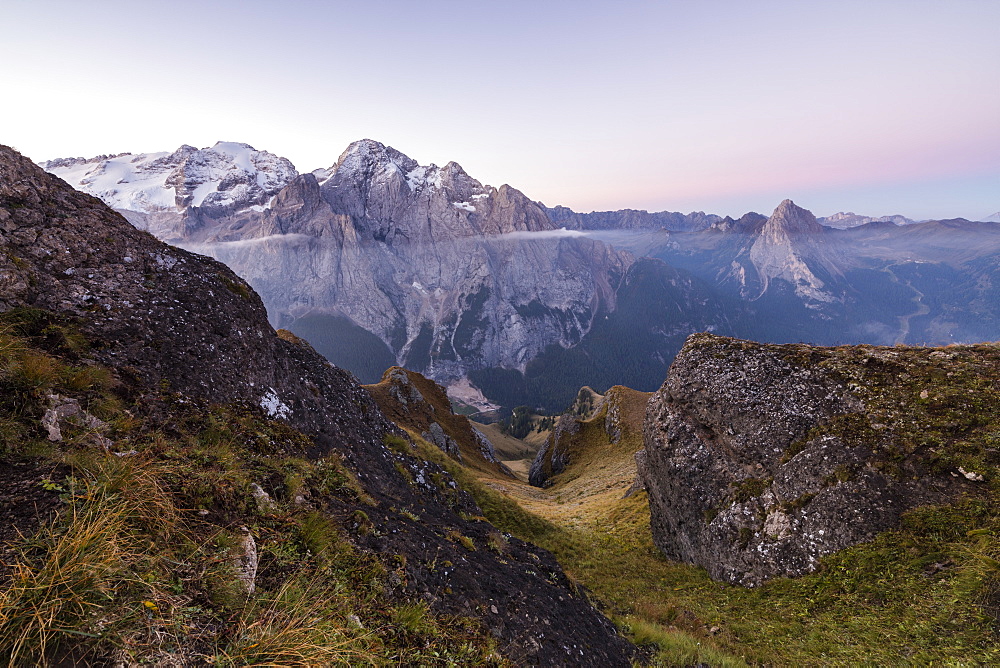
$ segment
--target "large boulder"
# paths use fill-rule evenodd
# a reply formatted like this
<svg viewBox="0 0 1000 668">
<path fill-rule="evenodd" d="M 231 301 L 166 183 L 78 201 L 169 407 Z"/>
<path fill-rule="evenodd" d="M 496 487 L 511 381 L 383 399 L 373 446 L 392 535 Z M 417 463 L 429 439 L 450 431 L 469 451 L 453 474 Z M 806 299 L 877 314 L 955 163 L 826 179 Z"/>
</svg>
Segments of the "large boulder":
<svg viewBox="0 0 1000 668">
<path fill-rule="evenodd" d="M 915 506 L 946 501 L 976 485 L 948 454 L 948 444 L 966 436 L 953 420 L 938 421 L 930 403 L 936 393 L 951 396 L 958 410 L 968 393 L 960 384 L 1000 370 L 997 347 L 972 347 L 964 366 L 951 359 L 955 354 L 930 349 L 857 347 L 821 348 L 803 345 L 767 345 L 703 334 L 692 335 L 672 365 L 666 381 L 649 403 L 645 424 L 646 461 L 639 471 L 649 495 L 654 542 L 670 558 L 703 566 L 714 579 L 753 587 L 773 577 L 801 575 L 815 569 L 824 555 L 867 540 L 899 523 L 901 514 Z"/>
</svg>

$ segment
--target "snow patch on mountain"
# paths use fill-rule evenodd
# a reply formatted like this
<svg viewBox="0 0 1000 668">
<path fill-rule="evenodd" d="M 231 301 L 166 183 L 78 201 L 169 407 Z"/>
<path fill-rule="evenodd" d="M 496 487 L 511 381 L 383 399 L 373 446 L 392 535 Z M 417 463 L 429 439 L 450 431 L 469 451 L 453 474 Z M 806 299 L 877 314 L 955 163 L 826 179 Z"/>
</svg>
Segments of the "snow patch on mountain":
<svg viewBox="0 0 1000 668">
<path fill-rule="evenodd" d="M 299 174 L 288 160 L 245 144 L 233 142 L 219 142 L 210 148 L 198 149 L 185 144 L 172 153 L 165 152 L 136 154 L 127 153 L 111 156 L 104 155 L 89 159 L 79 158 L 58 159 L 40 163 L 42 167 L 83 191 L 98 197 L 113 208 L 144 213 L 178 212 L 189 207 L 224 209 L 240 209 L 254 206 L 260 207 Z"/>
<path fill-rule="evenodd" d="M 428 166 L 418 166 L 406 173 L 406 180 L 411 190 L 415 192 L 429 186 L 436 189 L 442 187 L 442 170 L 435 165 L 432 164 Z"/>
<path fill-rule="evenodd" d="M 818 218 L 817 221 L 824 226 L 840 229 L 846 229 L 875 222 L 890 223 L 897 225 L 907 225 L 917 222 L 902 215 L 894 215 L 875 217 L 860 215 L 850 212 L 839 212 L 830 216 Z"/>
</svg>

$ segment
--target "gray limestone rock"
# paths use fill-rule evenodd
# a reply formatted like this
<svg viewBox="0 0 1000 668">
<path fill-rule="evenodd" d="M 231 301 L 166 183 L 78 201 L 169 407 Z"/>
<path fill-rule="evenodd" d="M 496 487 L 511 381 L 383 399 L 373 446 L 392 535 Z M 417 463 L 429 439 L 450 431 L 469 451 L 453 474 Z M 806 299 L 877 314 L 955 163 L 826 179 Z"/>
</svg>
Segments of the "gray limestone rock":
<svg viewBox="0 0 1000 668">
<path fill-rule="evenodd" d="M 250 596 L 255 591 L 256 577 L 258 566 L 258 555 L 256 543 L 249 528 L 244 526 L 239 528 L 240 532 L 233 559 L 233 566 L 237 580 L 245 593 Z"/>
<path fill-rule="evenodd" d="M 392 384 L 389 391 L 391 396 L 401 403 L 405 408 L 413 404 L 426 403 L 423 396 L 417 388 L 412 383 L 404 370 L 400 368 L 394 368 L 389 371 L 388 378 Z M 429 407 L 433 410 L 433 406 Z"/>
<path fill-rule="evenodd" d="M 462 460 L 459 445 L 455 440 L 446 434 L 440 424 L 436 422 L 431 422 L 429 426 L 429 431 L 421 433 L 421 437 L 437 446 L 444 452 L 460 461 Z"/>
<path fill-rule="evenodd" d="M 486 461 L 493 463 L 499 463 L 493 444 L 481 431 L 473 427 L 472 430 L 480 449 L 480 451 Z"/>
<path fill-rule="evenodd" d="M 838 359 L 838 349 L 822 349 L 801 345 L 766 345 L 702 334 L 692 335 L 672 365 L 666 381 L 648 405 L 644 429 L 646 461 L 638 467 L 642 483 L 649 494 L 653 540 L 668 558 L 704 566 L 713 578 L 752 587 L 774 577 L 800 575 L 816 569 L 820 557 L 872 538 L 875 534 L 898 525 L 901 513 L 920 504 L 945 501 L 959 484 L 944 476 L 927 474 L 913 458 L 898 462 L 889 430 L 838 374 L 820 361 Z"/>
<path fill-rule="evenodd" d="M 48 396 L 49 406 L 41 420 L 42 427 L 46 429 L 48 441 L 59 442 L 63 440 L 62 427 L 69 425 L 82 429 L 98 432 L 105 430 L 108 426 L 105 422 L 91 415 L 82 408 L 77 400 L 56 394 Z M 111 443 L 98 434 L 99 443 L 108 447 Z"/>
</svg>

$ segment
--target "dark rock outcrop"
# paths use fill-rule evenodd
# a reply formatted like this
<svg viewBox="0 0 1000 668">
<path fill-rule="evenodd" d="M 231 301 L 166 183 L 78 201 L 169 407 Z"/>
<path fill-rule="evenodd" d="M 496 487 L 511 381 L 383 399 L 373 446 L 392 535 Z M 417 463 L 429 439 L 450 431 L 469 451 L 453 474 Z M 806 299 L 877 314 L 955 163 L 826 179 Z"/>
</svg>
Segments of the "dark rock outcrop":
<svg viewBox="0 0 1000 668">
<path fill-rule="evenodd" d="M 510 537 L 503 561 L 486 549 L 471 551 L 447 538 L 448 531 L 457 531 L 475 544 L 486 544 L 492 525 L 462 518 L 482 514 L 469 495 L 455 488 L 444 469 L 387 446 L 387 435 L 400 432 L 349 374 L 329 364 L 306 343 L 291 336 L 278 337 L 269 324 L 261 300 L 244 281 L 219 262 L 165 245 L 133 226 L 98 200 L 78 192 L 7 147 L 0 147 L 0 313 L 19 306 L 43 309 L 73 320 L 94 346 L 93 358 L 114 369 L 134 394 L 148 393 L 144 405 L 153 405 L 164 390 L 200 401 L 256 406 L 262 417 L 285 421 L 311 438 L 316 456 L 337 453 L 376 504 L 363 510 L 378 530 L 356 538 L 359 546 L 380 554 L 406 556 L 406 595 L 427 600 L 436 612 L 479 618 L 497 639 L 501 651 L 515 663 L 526 665 L 629 665 L 632 648 L 571 584 L 549 553 Z M 354 507 L 342 498 L 321 499 L 325 511 L 346 525 Z M 420 509 L 421 522 L 411 521 L 401 509 Z M 449 568 L 426 568 L 431 563 L 453 563 Z"/>
<path fill-rule="evenodd" d="M 767 345 L 701 334 L 692 336 L 674 362 L 665 383 L 650 402 L 645 423 L 646 459 L 639 472 L 649 494 L 654 542 L 670 558 L 704 566 L 713 578 L 752 587 L 776 576 L 801 574 L 814 570 L 822 556 L 869 539 L 898 525 L 902 512 L 927 503 L 944 502 L 968 486 L 965 476 L 954 477 L 942 470 L 931 440 L 923 444 L 912 431 L 911 403 L 920 397 L 905 386 L 906 371 L 921 367 L 932 353 L 928 349 L 858 348 L 823 349 L 802 345 Z"/>
<path fill-rule="evenodd" d="M 581 420 L 571 414 L 560 415 L 554 429 L 537 454 L 529 470 L 529 484 L 539 487 L 544 487 L 551 477 L 564 471 L 570 460 L 569 452 L 571 437 L 579 433 Z"/>
</svg>

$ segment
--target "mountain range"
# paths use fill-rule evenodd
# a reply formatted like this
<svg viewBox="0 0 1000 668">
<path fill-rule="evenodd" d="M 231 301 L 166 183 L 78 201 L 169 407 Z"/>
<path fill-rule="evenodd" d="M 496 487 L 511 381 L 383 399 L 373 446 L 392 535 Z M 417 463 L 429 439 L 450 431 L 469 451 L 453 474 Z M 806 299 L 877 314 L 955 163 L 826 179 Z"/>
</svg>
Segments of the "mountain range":
<svg viewBox="0 0 1000 668">
<path fill-rule="evenodd" d="M 1000 226 L 962 220 L 917 222 L 898 216 L 875 218 L 842 212 L 821 220 L 786 199 L 769 217 L 751 212 L 738 219 L 709 214 L 635 211 L 577 213 L 565 207 L 547 207 L 509 186 L 484 186 L 455 163 L 425 166 L 384 144 L 365 139 L 351 144 L 331 167 L 300 174 L 288 160 L 243 144 L 223 142 L 201 150 L 186 145 L 174 152 L 52 160 L 41 166 L 120 211 L 133 224 L 170 243 L 220 259 L 262 295 L 272 324 L 308 338 L 325 357 L 371 383 L 388 367 L 398 363 L 448 385 L 453 396 L 479 408 L 528 404 L 556 411 L 569 404 L 579 387 L 587 384 L 601 391 L 618 383 L 648 391 L 657 387 L 688 333 L 703 331 L 773 342 L 937 344 L 1000 338 L 998 286 Z"/>
<path fill-rule="evenodd" d="M 394 663 L 477 665 L 795 665 L 819 658 L 847 664 L 968 661 L 988 664 L 996 654 L 997 518 L 997 346 L 907 347 L 772 345 L 704 334 L 690 336 L 653 397 L 624 387 L 580 390 L 568 415 L 540 418 L 552 428 L 527 476 L 547 489 L 531 488 L 503 463 L 500 430 L 455 414 L 443 388 L 412 370 L 391 367 L 374 386 L 361 387 L 292 332 L 273 329 L 253 287 L 219 261 L 162 243 L 6 147 L 0 147 L 0 503 L 10 521 L 0 526 L 0 655 L 13 663 L 147 663 L 156 665 Z M 831 230 L 789 200 L 770 215 L 717 220 L 702 229 L 615 231 L 688 261 L 692 272 L 603 246 L 627 263 L 612 311 L 596 321 L 557 367 L 564 372 L 615 348 L 634 361 L 653 350 L 641 336 L 667 304 L 663 294 L 709 295 L 685 307 L 713 309 L 733 328 L 755 327 L 752 308 L 798 304 L 821 323 L 852 303 L 850 262 L 886 262 L 894 250 L 916 255 L 895 262 L 938 263 L 964 271 L 990 255 L 992 227 L 955 221 L 906 225 L 864 255 L 852 230 Z M 972 249 L 941 245 L 948 232 L 976 234 Z M 552 227 L 516 232 L 599 242 Z M 696 277 L 712 261 L 724 264 L 730 273 Z M 621 634 L 590 600 L 615 616 Z M 553 359 L 547 349 L 525 368 Z"/>
</svg>

